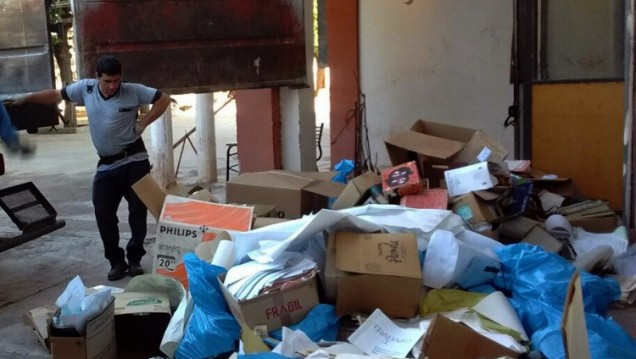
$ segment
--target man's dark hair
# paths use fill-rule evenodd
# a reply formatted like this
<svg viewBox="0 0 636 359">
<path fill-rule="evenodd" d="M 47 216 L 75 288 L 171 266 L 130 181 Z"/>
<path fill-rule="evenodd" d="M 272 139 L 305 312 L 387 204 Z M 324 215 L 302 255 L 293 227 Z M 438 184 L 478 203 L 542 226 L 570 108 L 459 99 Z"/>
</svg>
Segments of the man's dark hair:
<svg viewBox="0 0 636 359">
<path fill-rule="evenodd" d="M 122 67 L 120 62 L 118 58 L 112 55 L 104 55 L 99 58 L 96 69 L 97 77 L 101 77 L 103 74 L 110 75 L 120 75 L 122 72 Z"/>
</svg>

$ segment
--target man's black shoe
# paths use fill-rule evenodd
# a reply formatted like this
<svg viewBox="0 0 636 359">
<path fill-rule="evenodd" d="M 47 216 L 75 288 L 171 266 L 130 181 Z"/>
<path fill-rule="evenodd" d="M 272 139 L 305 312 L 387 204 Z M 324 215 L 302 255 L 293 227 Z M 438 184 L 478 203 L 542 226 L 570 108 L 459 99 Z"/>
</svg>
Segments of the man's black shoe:
<svg viewBox="0 0 636 359">
<path fill-rule="evenodd" d="M 140 275 L 142 275 L 144 272 L 140 264 L 140 263 L 131 262 L 129 265 L 128 274 L 130 277 L 134 277 Z"/>
<path fill-rule="evenodd" d="M 129 268 L 128 269 L 128 265 L 124 262 L 120 262 L 113 265 L 112 265 L 111 269 L 108 274 L 108 280 L 110 281 L 114 281 L 119 280 L 125 277 Z"/>
</svg>

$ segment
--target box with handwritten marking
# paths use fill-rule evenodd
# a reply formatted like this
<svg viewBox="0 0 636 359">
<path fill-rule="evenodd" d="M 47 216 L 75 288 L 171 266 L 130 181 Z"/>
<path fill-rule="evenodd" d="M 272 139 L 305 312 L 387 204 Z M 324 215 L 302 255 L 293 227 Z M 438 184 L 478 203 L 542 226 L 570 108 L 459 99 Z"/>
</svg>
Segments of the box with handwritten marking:
<svg viewBox="0 0 636 359">
<path fill-rule="evenodd" d="M 336 312 L 340 316 L 356 312 L 369 313 L 378 308 L 390 318 L 410 318 L 416 315 L 422 288 L 422 272 L 415 233 L 361 233 L 337 232 L 330 235 L 324 277 L 326 294 L 336 299 Z"/>
</svg>

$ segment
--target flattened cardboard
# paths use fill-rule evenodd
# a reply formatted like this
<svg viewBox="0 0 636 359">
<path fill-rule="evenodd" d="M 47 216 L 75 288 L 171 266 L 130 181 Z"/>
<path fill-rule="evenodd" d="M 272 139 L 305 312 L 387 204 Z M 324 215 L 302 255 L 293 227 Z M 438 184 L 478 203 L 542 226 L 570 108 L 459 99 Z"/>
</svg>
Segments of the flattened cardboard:
<svg viewBox="0 0 636 359">
<path fill-rule="evenodd" d="M 579 273 L 575 272 L 569 283 L 568 290 L 564 305 L 561 327 L 566 358 L 577 359 L 589 359 L 590 355 L 587 329 L 586 327 L 582 288 Z"/>
<path fill-rule="evenodd" d="M 50 325 L 49 326 L 49 337 L 51 348 L 51 354 L 53 359 L 117 359 L 117 346 L 115 334 L 114 309 L 114 297 L 112 297 L 109 305 L 100 313 L 89 320 L 86 325 L 86 335 L 77 337 L 63 337 L 54 335 Z"/>
<path fill-rule="evenodd" d="M 480 334 L 465 324 L 456 322 L 440 314 L 436 314 L 424 338 L 422 353 L 418 359 L 462 359 L 485 358 L 499 358 L 503 357 L 518 358 L 519 354 L 512 350 Z"/>
<path fill-rule="evenodd" d="M 378 233 L 360 233 L 339 232 L 330 234 L 329 241 L 335 241 L 335 267 L 348 275 L 338 278 L 336 311 L 339 316 L 356 312 L 369 313 L 378 308 L 388 316 L 394 318 L 411 318 L 417 314 L 418 306 L 422 289 L 422 272 L 416 238 L 413 233 L 398 233 L 394 234 Z"/>
<path fill-rule="evenodd" d="M 151 176 L 149 173 L 133 184 L 132 188 L 156 220 L 159 221 L 162 208 L 166 195 L 166 193 Z"/>
<path fill-rule="evenodd" d="M 239 203 L 272 205 L 276 207 L 277 217 L 282 218 L 294 219 L 299 218 L 303 215 L 328 207 L 328 197 L 338 197 L 344 188 L 344 184 L 329 182 L 331 172 L 317 172 L 265 171 L 266 172 L 243 173 L 226 183 L 226 203 Z"/>
<path fill-rule="evenodd" d="M 453 200 L 453 211 L 460 216 L 463 220 L 476 226 L 485 223 L 487 223 L 499 217 L 494 200 L 484 200 L 483 197 L 475 192 L 470 192 L 460 196 Z M 495 200 L 498 196 L 494 195 Z"/>
<path fill-rule="evenodd" d="M 369 190 L 372 187 L 382 182 L 382 178 L 378 175 L 369 171 L 350 180 L 347 184 L 345 188 L 335 201 L 331 208 L 337 210 L 354 207 L 359 204 L 370 195 Z"/>
<path fill-rule="evenodd" d="M 48 325 L 51 319 L 59 308 L 54 305 L 45 305 L 31 310 L 23 315 L 23 323 L 27 326 L 31 327 L 39 343 L 49 350 L 50 346 L 48 335 Z"/>
<path fill-rule="evenodd" d="M 256 297 L 248 300 L 238 301 L 232 294 L 228 292 L 223 283 L 225 276 L 223 273 L 218 279 L 221 289 L 232 314 L 239 323 L 245 323 L 250 330 L 259 325 L 266 325 L 268 331 L 276 330 L 284 326 L 288 326 L 302 321 L 311 310 L 319 303 L 316 278 L 314 275 L 311 279 L 305 281 L 298 285 Z"/>
<path fill-rule="evenodd" d="M 183 254 L 193 252 L 199 243 L 207 242 L 211 244 L 210 249 L 213 253 L 218 244 L 217 235 L 224 230 L 247 231 L 251 228 L 253 212 L 253 207 L 229 205 L 195 200 L 171 195 L 167 195 L 163 205 L 162 212 L 157 226 L 156 247 L 154 252 L 153 271 L 155 273 L 172 277 L 180 281 L 186 288 L 188 287 L 187 276 L 183 262 Z"/>
</svg>

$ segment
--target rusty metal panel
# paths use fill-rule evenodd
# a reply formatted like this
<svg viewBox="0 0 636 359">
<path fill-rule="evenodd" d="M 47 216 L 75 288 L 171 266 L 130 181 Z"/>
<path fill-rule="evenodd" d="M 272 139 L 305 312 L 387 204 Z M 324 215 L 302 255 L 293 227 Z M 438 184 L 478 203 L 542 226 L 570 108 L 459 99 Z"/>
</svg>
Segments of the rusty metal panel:
<svg viewBox="0 0 636 359">
<path fill-rule="evenodd" d="M 95 61 L 101 55 L 106 53 L 118 55 L 123 64 L 125 81 L 139 82 L 175 93 L 201 92 L 282 86 L 305 86 L 307 81 L 303 0 L 74 0 L 76 44 L 80 77 L 95 77 Z"/>
<path fill-rule="evenodd" d="M 44 0 L 0 0 L 0 94 L 11 94 L 24 93 L 46 89 L 54 88 L 53 61 L 50 46 L 48 28 L 47 13 Z"/>
</svg>

